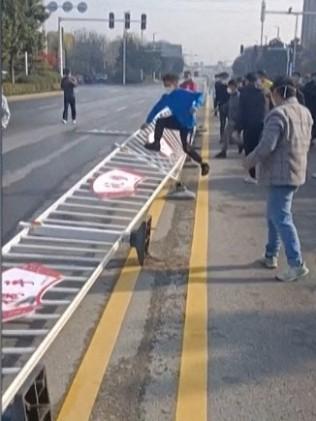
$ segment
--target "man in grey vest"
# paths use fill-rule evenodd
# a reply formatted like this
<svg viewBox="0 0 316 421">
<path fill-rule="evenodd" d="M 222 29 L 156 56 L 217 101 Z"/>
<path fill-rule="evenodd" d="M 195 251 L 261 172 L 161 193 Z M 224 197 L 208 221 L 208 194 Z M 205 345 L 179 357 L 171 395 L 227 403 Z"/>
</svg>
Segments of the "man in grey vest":
<svg viewBox="0 0 316 421">
<path fill-rule="evenodd" d="M 305 264 L 302 256 L 300 240 L 292 217 L 292 204 L 294 195 L 300 186 L 306 182 L 307 158 L 310 145 L 310 141 L 313 122 L 312 116 L 307 108 L 298 103 L 295 86 L 292 79 L 281 77 L 274 82 L 272 89 L 273 100 L 276 106 L 267 116 L 264 123 L 264 128 L 260 142 L 254 151 L 245 158 L 244 166 L 248 169 L 258 165 L 259 169 L 259 183 L 268 186 L 267 210 L 268 238 L 265 255 L 262 261 L 265 267 L 273 269 L 278 267 L 278 257 L 282 241 L 284 246 L 289 267 L 285 272 L 276 276 L 279 281 L 292 282 L 308 275 L 309 271 Z"/>
</svg>

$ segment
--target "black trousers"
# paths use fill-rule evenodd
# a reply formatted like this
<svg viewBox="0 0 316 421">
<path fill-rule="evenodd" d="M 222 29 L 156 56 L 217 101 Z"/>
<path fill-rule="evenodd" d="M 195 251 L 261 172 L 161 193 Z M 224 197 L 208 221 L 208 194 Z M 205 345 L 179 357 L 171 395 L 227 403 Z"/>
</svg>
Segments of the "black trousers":
<svg viewBox="0 0 316 421">
<path fill-rule="evenodd" d="M 263 124 L 259 124 L 252 127 L 245 128 L 243 133 L 244 139 L 244 146 L 245 154 L 246 156 L 250 154 L 257 146 L 259 143 L 263 128 Z M 249 171 L 249 175 L 254 178 L 256 177 L 256 172 L 255 168 L 251 168 Z"/>
<path fill-rule="evenodd" d="M 222 135 L 223 136 L 227 121 L 228 113 L 227 114 L 228 109 L 228 105 L 226 104 L 220 104 L 219 107 L 220 126 L 220 135 L 222 139 Z"/>
<path fill-rule="evenodd" d="M 193 130 L 184 127 L 180 125 L 180 123 L 176 120 L 174 116 L 168 116 L 170 117 L 159 118 L 156 123 L 155 128 L 155 133 L 154 135 L 155 143 L 160 145 L 160 142 L 163 135 L 164 129 L 176 130 L 180 132 L 180 136 L 184 152 L 189 156 L 195 161 L 200 164 L 202 163 L 202 159 L 200 155 L 192 148 L 188 141 L 188 135 Z"/>
<path fill-rule="evenodd" d="M 68 110 L 70 104 L 72 116 L 72 120 L 76 120 L 76 102 L 75 97 L 64 97 L 64 107 L 63 116 L 63 120 L 68 120 Z"/>
</svg>

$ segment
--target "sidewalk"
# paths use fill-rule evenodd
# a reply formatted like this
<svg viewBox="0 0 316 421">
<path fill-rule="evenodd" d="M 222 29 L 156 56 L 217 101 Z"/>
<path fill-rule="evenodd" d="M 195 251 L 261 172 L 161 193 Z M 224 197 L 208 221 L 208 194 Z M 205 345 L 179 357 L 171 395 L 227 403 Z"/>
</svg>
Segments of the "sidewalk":
<svg viewBox="0 0 316 421">
<path fill-rule="evenodd" d="M 63 92 L 61 91 L 54 91 L 50 92 L 46 92 L 30 94 L 20 95 L 7 96 L 9 103 L 24 101 L 36 99 L 42 99 L 59 96 L 63 95 Z"/>
<path fill-rule="evenodd" d="M 108 421 L 310 421 L 316 418 L 316 403 L 314 397 L 316 381 L 316 213 L 315 200 L 316 180 L 310 180 L 298 194 L 295 205 L 296 218 L 302 239 L 304 254 L 311 273 L 309 278 L 292 285 L 278 283 L 274 279 L 274 273 L 263 269 L 255 262 L 262 254 L 265 242 L 264 192 L 260 187 L 243 184 L 243 171 L 237 153 L 229 151 L 230 159 L 218 161 L 212 159 L 209 183 L 200 181 L 199 201 L 167 201 L 152 238 L 151 255 L 140 272 L 133 258 L 127 262 L 116 286 L 109 296 L 105 310 L 97 328 L 99 338 L 91 356 L 85 350 L 84 360 L 66 368 L 69 372 L 80 366 L 75 379 L 71 383 L 64 410 L 57 420 Z M 189 164 L 183 174 L 184 181 L 192 190 L 197 188 L 197 168 Z M 123 300 L 125 296 L 130 298 L 127 307 L 115 306 L 114 318 L 107 313 L 111 300 Z M 210 135 L 212 157 L 216 153 L 218 124 L 213 122 Z M 315 172 L 316 154 L 316 149 L 311 154 L 311 168 Z M 56 411 L 62 404 L 56 394 L 53 399 Z M 67 349 L 67 330 L 71 327 L 66 327 L 62 349 Z M 48 371 L 51 378 L 58 375 L 53 365 Z M 113 350 L 108 354 L 109 338 L 115 342 Z M 114 327 L 115 318 L 122 318 L 122 323 Z M 84 308 L 77 315 L 83 320 Z M 79 339 L 91 344 L 90 338 Z M 63 387 L 69 387 L 65 376 Z M 205 237 L 208 242 L 208 251 L 204 243 Z"/>
</svg>

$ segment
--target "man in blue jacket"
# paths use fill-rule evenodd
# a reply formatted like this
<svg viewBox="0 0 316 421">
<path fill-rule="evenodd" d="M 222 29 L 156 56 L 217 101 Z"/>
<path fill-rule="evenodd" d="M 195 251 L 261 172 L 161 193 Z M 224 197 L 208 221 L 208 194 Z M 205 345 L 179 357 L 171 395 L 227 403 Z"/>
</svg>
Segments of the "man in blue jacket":
<svg viewBox="0 0 316 421">
<path fill-rule="evenodd" d="M 208 163 L 202 161 L 201 157 L 191 146 L 188 141 L 188 136 L 193 129 L 196 123 L 195 114 L 197 108 L 203 104 L 203 94 L 199 92 L 192 92 L 178 88 L 178 77 L 172 74 L 168 74 L 163 77 L 163 81 L 166 92 L 151 110 L 144 125 L 142 125 L 142 129 L 146 128 L 162 110 L 169 108 L 171 115 L 167 117 L 162 117 L 158 118 L 155 125 L 154 142 L 145 144 L 146 149 L 158 152 L 160 151 L 160 142 L 163 135 L 164 129 L 176 130 L 180 132 L 180 136 L 184 152 L 188 155 L 201 166 L 201 174 L 204 176 L 209 173 L 209 167 Z"/>
</svg>

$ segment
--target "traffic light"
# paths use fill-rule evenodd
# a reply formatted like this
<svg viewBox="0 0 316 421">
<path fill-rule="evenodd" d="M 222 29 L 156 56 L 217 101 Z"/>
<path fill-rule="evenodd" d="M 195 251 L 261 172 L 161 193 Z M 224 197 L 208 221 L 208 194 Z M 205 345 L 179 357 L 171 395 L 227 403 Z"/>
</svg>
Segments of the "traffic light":
<svg viewBox="0 0 316 421">
<path fill-rule="evenodd" d="M 146 14 L 142 14 L 141 17 L 141 30 L 146 30 L 147 26 L 147 16 Z"/>
<path fill-rule="evenodd" d="M 110 29 L 114 29 L 115 23 L 115 16 L 113 12 L 110 12 L 109 15 L 109 27 Z"/>
<path fill-rule="evenodd" d="M 129 12 L 126 12 L 125 15 L 125 28 L 126 30 L 130 29 L 131 17 Z"/>
</svg>

